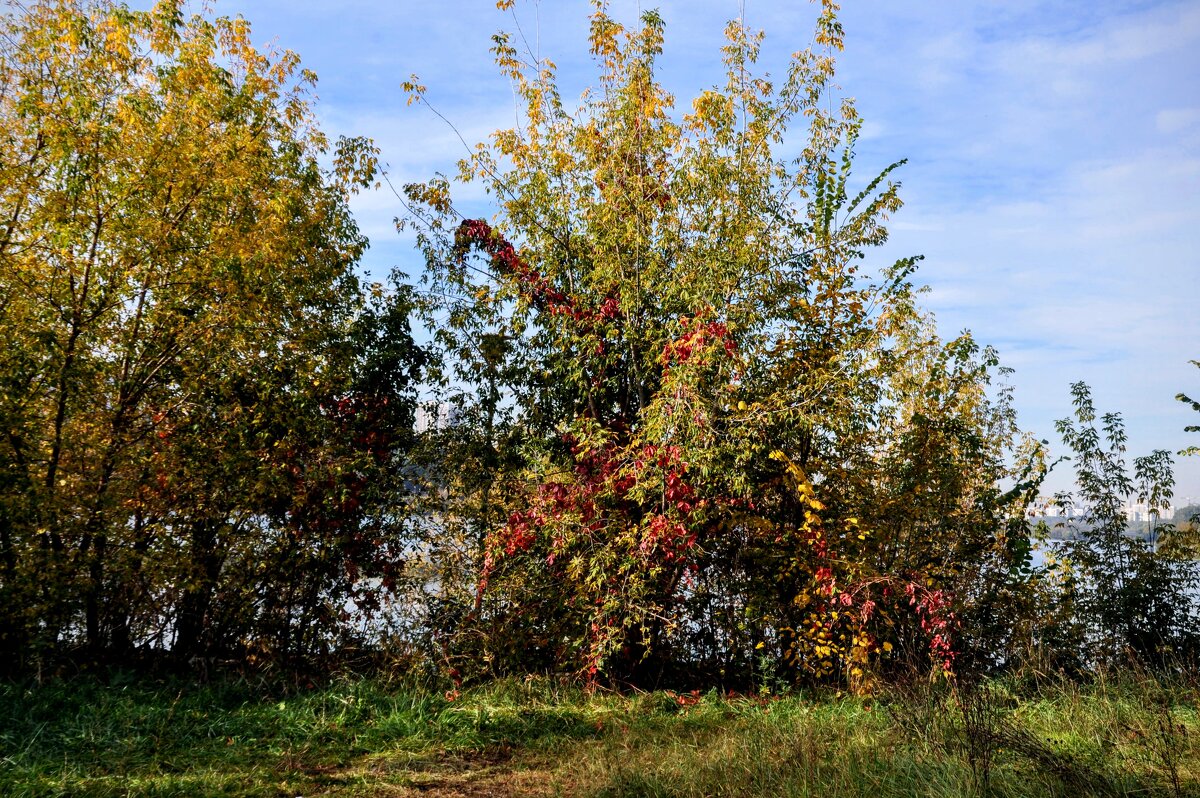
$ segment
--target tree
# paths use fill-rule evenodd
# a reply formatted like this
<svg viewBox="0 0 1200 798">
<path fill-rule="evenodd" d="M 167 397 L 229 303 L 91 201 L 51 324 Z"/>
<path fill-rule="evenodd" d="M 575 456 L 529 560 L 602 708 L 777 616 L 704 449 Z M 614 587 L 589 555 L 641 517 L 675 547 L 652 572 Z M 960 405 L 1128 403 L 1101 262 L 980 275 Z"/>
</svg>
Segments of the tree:
<svg viewBox="0 0 1200 798">
<path fill-rule="evenodd" d="M 1068 647 L 1080 653 L 1082 666 L 1117 663 L 1130 654 L 1145 664 L 1158 666 L 1183 662 L 1196 653 L 1199 606 L 1194 597 L 1200 576 L 1193 563 L 1166 546 L 1154 551 L 1142 541 L 1126 535 L 1125 501 L 1133 497 L 1149 507 L 1152 530 L 1160 526 L 1161 514 L 1168 509 L 1174 485 L 1170 453 L 1162 449 L 1135 459 L 1133 475 L 1129 473 L 1125 457 L 1127 440 L 1123 420 L 1117 412 L 1098 416 L 1086 383 L 1073 384 L 1074 419 L 1061 419 L 1055 426 L 1072 453 L 1077 477 L 1077 492 L 1057 495 L 1059 506 L 1067 507 L 1078 501 L 1083 511 L 1075 523 L 1078 541 L 1068 544 L 1069 561 L 1073 568 L 1062 596 L 1079 627 L 1080 637 Z M 1160 531 L 1171 537 L 1173 525 L 1162 523 Z"/>
<path fill-rule="evenodd" d="M 1191 506 L 1177 509 L 1173 521 L 1173 528 L 1168 530 L 1162 539 L 1162 547 L 1174 555 L 1183 558 L 1200 559 L 1200 506 Z M 1188 405 L 1195 411 L 1200 413 L 1200 403 L 1184 393 L 1178 393 L 1176 399 Z M 1200 455 L 1200 446 L 1189 446 L 1178 453 L 1183 456 L 1193 456 Z M 1200 425 L 1189 425 L 1184 427 L 1184 432 L 1200 432 Z M 1200 361 L 1190 361 L 1199 368 Z"/>
<path fill-rule="evenodd" d="M 348 194 L 373 179 L 374 149 L 366 139 L 342 139 L 333 147 L 315 124 L 307 93 L 315 80 L 293 52 L 257 52 L 245 19 L 186 17 L 180 0 L 163 0 L 144 13 L 103 0 L 42 0 L 29 5 L 9 2 L 0 45 L 0 314 L 4 482 L 0 486 L 0 637 L 9 650 L 85 641 L 94 652 L 143 644 L 203 654 L 219 596 L 244 595 L 243 609 L 263 616 L 280 596 L 265 554 L 328 562 L 305 586 L 310 607 L 329 586 L 363 516 L 354 485 L 387 459 L 396 443 L 365 442 L 362 417 L 411 425 L 410 377 L 420 358 L 408 335 L 404 299 L 370 312 L 351 269 L 366 245 L 347 209 Z M 399 357 L 390 385 L 368 360 Z M 255 638 L 243 625 L 225 631 L 232 644 Z"/>
<path fill-rule="evenodd" d="M 1196 412 L 1200 414 L 1200 402 L 1193 399 L 1183 393 L 1179 393 L 1176 397 L 1177 400 L 1188 405 Z M 1180 454 L 1187 455 L 1195 455 L 1200 454 L 1200 447 L 1195 446 L 1191 446 L 1180 452 Z M 1190 425 L 1185 427 L 1184 432 L 1200 432 L 1200 425 Z M 1194 365 L 1200 368 L 1200 361 L 1189 361 Z"/>
<path fill-rule="evenodd" d="M 833 53 L 843 46 L 835 2 L 822 4 L 813 47 L 796 54 L 778 85 L 755 71 L 762 36 L 734 20 L 726 27 L 726 82 L 699 95 L 682 115 L 655 75 L 665 24 L 655 11 L 629 31 L 596 2 L 590 41 L 599 83 L 570 111 L 558 93 L 553 62 L 522 52 L 501 33 L 493 51 L 519 97 L 520 124 L 498 132 L 460 164 L 462 179 L 481 181 L 498 204 L 493 222 L 458 215 L 444 179 L 406 186 L 409 215 L 426 257 L 427 317 L 438 326 L 437 342 L 452 399 L 479 423 L 455 434 L 475 438 L 481 456 L 468 496 L 454 494 L 441 512 L 461 578 L 474 584 L 474 600 L 460 594 L 443 654 L 493 670 L 572 667 L 588 677 L 637 678 L 668 674 L 674 663 L 730 682 L 749 679 L 764 657 L 772 673 L 865 683 L 877 663 L 902 655 L 950 670 L 955 652 L 951 640 L 968 579 L 994 555 L 1007 574 L 1021 547 L 1001 532 L 1005 519 L 1020 515 L 1020 493 L 995 490 L 1015 430 L 1007 404 L 986 391 L 996 361 L 966 334 L 944 343 L 915 304 L 913 257 L 871 273 L 864 252 L 886 240 L 885 219 L 901 207 L 891 165 L 852 192 L 852 161 L 862 122 L 850 100 L 835 100 Z M 808 140 L 789 153 L 788 125 L 805 123 Z M 416 101 L 426 97 L 416 78 L 407 85 Z"/>
</svg>

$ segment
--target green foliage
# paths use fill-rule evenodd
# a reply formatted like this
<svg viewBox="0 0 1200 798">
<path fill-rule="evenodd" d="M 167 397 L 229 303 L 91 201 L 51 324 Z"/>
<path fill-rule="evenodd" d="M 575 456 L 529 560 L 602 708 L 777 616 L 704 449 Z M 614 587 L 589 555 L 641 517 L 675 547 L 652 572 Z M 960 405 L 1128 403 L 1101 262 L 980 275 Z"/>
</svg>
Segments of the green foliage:
<svg viewBox="0 0 1200 798">
<path fill-rule="evenodd" d="M 1134 474 L 1130 476 L 1125 458 L 1126 438 L 1122 416 L 1111 412 L 1098 417 L 1087 385 L 1078 382 L 1072 386 L 1075 417 L 1057 422 L 1058 431 L 1071 451 L 1077 477 L 1077 492 L 1060 494 L 1056 501 L 1065 508 L 1078 501 L 1084 512 L 1070 526 L 1079 533 L 1079 540 L 1066 545 L 1065 579 L 1059 600 L 1064 602 L 1064 619 L 1079 639 L 1058 641 L 1056 646 L 1066 655 L 1077 651 L 1086 666 L 1120 663 L 1131 655 L 1138 661 L 1156 666 L 1188 661 L 1200 651 L 1200 603 L 1196 596 L 1200 575 L 1194 560 L 1183 558 L 1171 546 L 1153 547 L 1128 535 L 1124 504 L 1131 498 L 1146 504 L 1151 515 L 1150 543 L 1162 535 L 1170 539 L 1174 526 L 1160 521 L 1172 495 L 1173 480 L 1170 453 L 1161 450 L 1134 460 Z"/>
<path fill-rule="evenodd" d="M 1097 416 L 1086 385 L 1074 385 L 1075 417 L 1057 425 L 1079 471 L 1077 540 L 1035 569 L 1026 510 L 1048 470 L 1042 443 L 1020 433 L 998 354 L 964 333 L 947 341 L 918 303 L 915 257 L 878 265 L 869 257 L 901 205 L 896 162 L 860 178 L 854 155 L 863 121 L 833 81 L 843 33 L 833 0 L 820 3 L 812 47 L 794 54 L 777 80 L 758 67 L 762 34 L 731 21 L 722 52 L 726 78 L 681 108 L 657 78 L 666 26 L 653 10 L 627 28 L 596 1 L 588 41 L 599 74 L 574 108 L 561 99 L 554 65 L 498 33 L 493 51 L 517 98 L 518 123 L 470 151 L 459 177 L 482 184 L 496 204 L 492 220 L 463 218 L 444 178 L 405 186 L 406 216 L 426 261 L 421 285 L 360 286 L 353 268 L 367 245 L 348 211 L 349 196 L 376 180 L 378 150 L 365 138 L 325 139 L 309 104 L 314 77 L 291 51 L 256 51 L 246 20 L 186 15 L 182 0 L 135 12 L 109 0 L 10 1 L 0 27 L 0 509 L 0 650 L 19 652 L 0 668 L 52 670 L 170 655 L 192 667 L 315 663 L 325 655 L 395 660 L 448 678 L 456 687 L 506 674 L 571 673 L 589 683 L 730 687 L 766 695 L 797 683 L 869 693 L 896 679 L 948 679 L 966 691 L 985 671 L 1103 668 L 1126 658 L 1167 670 L 1199 652 L 1195 522 L 1161 523 L 1173 490 L 1169 452 L 1126 461 L 1121 416 Z M 616 768 L 611 791 L 702 792 L 723 783 L 641 769 L 623 787 Z M 1121 503 L 1132 496 L 1152 507 L 1151 547 L 1128 537 Z M 427 389 L 429 418 L 453 417 L 414 432 L 418 389 Z M 996 709 L 976 695 L 962 722 L 992 723 Z M 428 350 L 415 344 L 409 321 L 416 313 L 430 329 Z M 795 775 L 791 764 L 767 763 L 760 784 Z M 412 100 L 427 100 L 415 78 L 404 85 Z"/>
<path fill-rule="evenodd" d="M 910 278 L 918 258 L 870 269 L 864 253 L 886 239 L 885 220 L 901 206 L 893 164 L 858 182 L 851 167 L 862 123 L 851 101 L 835 97 L 833 55 L 843 43 L 834 3 L 823 3 L 813 48 L 797 53 L 777 83 L 756 70 L 762 35 L 730 22 L 723 54 L 727 78 L 680 111 L 655 77 L 665 26 L 655 11 L 627 30 L 600 3 L 592 17 L 590 45 L 600 74 L 577 108 L 567 109 L 555 82 L 555 67 L 497 35 L 494 53 L 519 98 L 520 125 L 497 133 L 460 164 L 463 179 L 480 181 L 498 204 L 494 223 L 460 217 L 443 178 L 406 187 L 409 215 L 426 258 L 427 320 L 434 326 L 446 393 L 464 413 L 457 446 L 438 446 L 428 470 L 443 475 L 430 554 L 439 578 L 459 585 L 436 633 L 452 667 L 497 672 L 569 667 L 586 676 L 657 679 L 677 666 L 707 679 L 746 682 L 766 656 L 784 675 L 867 683 L 881 658 L 951 669 L 953 615 L 1003 603 L 998 597 L 1026 552 L 1016 520 L 1031 481 L 1008 493 L 998 490 L 1016 434 L 1006 392 L 988 393 L 998 363 L 967 334 L 943 342 L 917 306 Z M 789 124 L 807 132 L 798 159 L 786 149 Z M 1034 474 L 1038 455 L 1031 446 L 1016 473 Z M 415 80 L 406 85 L 417 100 L 425 93 Z"/>
<path fill-rule="evenodd" d="M 172 648 L 183 657 L 246 651 L 247 646 L 283 653 L 317 651 L 332 637 L 345 595 L 363 574 L 388 579 L 395 567 L 367 510 L 375 499 L 367 495 L 412 427 L 410 385 L 420 358 L 409 335 L 404 294 L 368 305 L 350 268 L 366 246 L 347 210 L 348 195 L 374 175 L 374 149 L 366 139 L 342 139 L 328 171 L 329 143 L 316 125 L 307 95 L 314 80 L 291 51 L 261 53 L 252 47 L 244 19 L 185 17 L 183 3 L 167 0 L 142 13 L 106 1 L 9 3 L 0 40 L 0 336 L 6 343 L 0 355 L 0 646 L 31 661 L 81 643 L 94 655 L 128 656 L 135 647 Z"/>
<path fill-rule="evenodd" d="M 1177 400 L 1182 402 L 1189 406 L 1198 413 L 1200 413 L 1200 403 L 1183 393 L 1176 395 Z M 1179 453 L 1183 455 L 1195 455 L 1200 454 L 1200 447 L 1190 446 Z M 1189 425 L 1184 428 L 1184 432 L 1200 432 L 1200 425 Z M 1200 368 L 1200 361 L 1190 361 L 1194 365 Z"/>
</svg>

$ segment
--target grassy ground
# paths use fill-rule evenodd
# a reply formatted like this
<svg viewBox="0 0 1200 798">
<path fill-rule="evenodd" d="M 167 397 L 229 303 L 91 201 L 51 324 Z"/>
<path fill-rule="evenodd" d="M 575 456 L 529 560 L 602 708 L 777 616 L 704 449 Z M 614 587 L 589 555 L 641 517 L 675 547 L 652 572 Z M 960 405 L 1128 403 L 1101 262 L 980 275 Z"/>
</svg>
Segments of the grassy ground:
<svg viewBox="0 0 1200 798">
<path fill-rule="evenodd" d="M 0 683 L 0 796 L 502 796 L 506 795 L 629 796 L 1051 796 L 1124 795 L 1200 796 L 1200 725 L 1195 688 L 1167 688 L 1143 676 L 1083 687 L 1068 684 L 1020 691 L 999 682 L 956 698 L 945 691 L 920 690 L 869 699 L 793 695 L 772 700 L 672 694 L 592 695 L 541 680 L 499 683 L 465 692 L 454 699 L 426 691 L 390 688 L 371 680 L 346 681 L 297 693 L 236 680 L 202 686 L 141 680 L 74 680 L 37 686 Z"/>
</svg>

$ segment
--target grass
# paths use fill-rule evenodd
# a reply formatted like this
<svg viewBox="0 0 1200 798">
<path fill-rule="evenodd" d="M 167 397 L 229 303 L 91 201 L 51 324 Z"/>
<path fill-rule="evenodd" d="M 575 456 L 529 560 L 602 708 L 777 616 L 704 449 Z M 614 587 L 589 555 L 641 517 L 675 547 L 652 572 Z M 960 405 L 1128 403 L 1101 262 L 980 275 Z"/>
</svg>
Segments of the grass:
<svg viewBox="0 0 1200 798">
<path fill-rule="evenodd" d="M 1015 796 L 1200 796 L 1200 721 L 1195 688 L 1168 687 L 1144 675 L 1084 687 L 1069 683 L 1025 691 L 1001 682 L 957 696 L 928 688 L 872 698 L 792 695 L 767 699 L 664 693 L 595 696 L 548 680 L 505 681 L 469 690 L 451 700 L 437 691 L 394 687 L 365 678 L 298 691 L 239 679 L 204 685 L 130 678 L 78 679 L 35 685 L 0 682 L 0 796 L 489 796 L 534 794 L 616 798 L 620 796 Z"/>
</svg>

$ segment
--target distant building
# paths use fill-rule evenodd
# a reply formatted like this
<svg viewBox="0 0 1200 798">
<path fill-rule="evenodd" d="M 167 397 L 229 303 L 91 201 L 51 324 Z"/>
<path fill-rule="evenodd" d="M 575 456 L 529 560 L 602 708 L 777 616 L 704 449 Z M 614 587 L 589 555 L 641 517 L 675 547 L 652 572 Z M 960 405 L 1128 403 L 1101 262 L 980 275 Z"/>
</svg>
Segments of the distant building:
<svg viewBox="0 0 1200 798">
<path fill-rule="evenodd" d="M 442 430 L 457 426 L 461 423 L 461 410 L 447 402 L 440 402 L 436 404 L 426 404 L 418 406 L 414 422 L 415 431 L 420 433 L 432 430 Z"/>
<path fill-rule="evenodd" d="M 1082 516 L 1086 509 L 1073 505 L 1060 505 L 1054 497 L 1046 496 L 1038 496 L 1026 509 L 1026 517 L 1032 519 L 1045 519 L 1049 518 L 1062 519 L 1074 519 Z"/>
<path fill-rule="evenodd" d="M 1145 502 L 1128 500 L 1122 505 L 1128 523 L 1135 524 L 1147 523 L 1153 520 L 1168 521 L 1172 518 L 1173 510 L 1169 503 L 1157 509 L 1157 516 Z"/>
<path fill-rule="evenodd" d="M 1032 519 L 1078 519 L 1085 515 L 1088 509 L 1084 506 L 1074 505 L 1063 506 L 1058 504 L 1054 497 L 1039 496 L 1026 507 L 1026 517 Z M 1129 524 L 1144 524 L 1152 520 L 1151 508 L 1147 503 L 1130 499 L 1122 502 L 1122 511 Z M 1170 521 L 1174 512 L 1173 505 L 1167 504 L 1159 509 L 1157 518 L 1161 521 Z M 1189 498 L 1184 502 L 1191 502 Z"/>
</svg>

